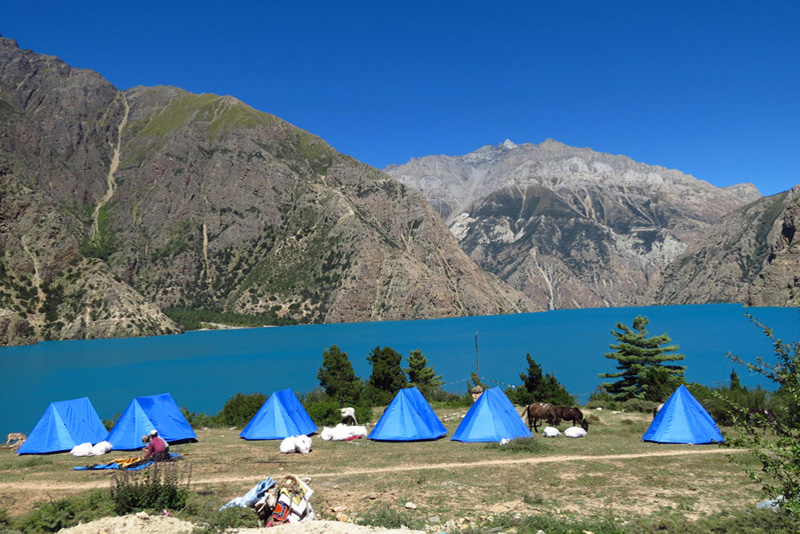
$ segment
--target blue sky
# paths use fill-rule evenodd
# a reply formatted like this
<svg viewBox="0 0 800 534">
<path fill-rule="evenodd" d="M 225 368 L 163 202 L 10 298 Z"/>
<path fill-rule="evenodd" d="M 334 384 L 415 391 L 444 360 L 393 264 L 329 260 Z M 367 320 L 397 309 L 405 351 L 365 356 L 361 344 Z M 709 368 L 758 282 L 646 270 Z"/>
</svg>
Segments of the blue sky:
<svg viewBox="0 0 800 534">
<path fill-rule="evenodd" d="M 583 0 L 479 2 L 360 1 L 254 2 L 161 1 L 126 2 L 3 0 L 0 4 L 0 35 L 18 40 L 20 47 L 59 57 L 75 67 L 94 69 L 122 90 L 137 85 L 175 85 L 191 91 L 233 95 L 257 109 L 272 113 L 325 139 L 338 150 L 379 168 L 430 154 L 460 155 L 505 140 L 538 143 L 548 138 L 686 172 L 719 186 L 751 181 L 764 194 L 775 194 L 800 182 L 800 1 L 677 1 L 663 2 Z"/>
</svg>

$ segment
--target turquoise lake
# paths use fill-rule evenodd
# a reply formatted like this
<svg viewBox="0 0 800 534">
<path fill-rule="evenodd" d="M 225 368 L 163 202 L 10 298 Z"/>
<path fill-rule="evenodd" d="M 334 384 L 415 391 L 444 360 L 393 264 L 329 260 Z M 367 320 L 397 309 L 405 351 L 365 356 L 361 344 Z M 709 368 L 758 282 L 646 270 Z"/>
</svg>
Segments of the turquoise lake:
<svg viewBox="0 0 800 534">
<path fill-rule="evenodd" d="M 29 433 L 50 402 L 88 396 L 103 420 L 123 412 L 133 397 L 170 392 L 178 404 L 194 412 L 216 414 L 230 397 L 238 393 L 270 392 L 289 387 L 302 394 L 319 386 L 316 376 L 324 349 L 335 344 L 348 354 L 358 376 L 366 380 L 371 372 L 366 357 L 374 346 L 390 346 L 405 356 L 419 347 L 446 382 L 447 391 L 465 392 L 467 380 L 476 367 L 475 337 L 477 331 L 480 374 L 489 385 L 521 385 L 519 375 L 527 369 L 526 353 L 530 353 L 546 373 L 552 373 L 582 403 L 601 382 L 597 374 L 614 371 L 615 361 L 602 357 L 614 339 L 610 332 L 618 321 L 630 325 L 637 314 L 648 316 L 650 335 L 667 333 L 685 354 L 686 380 L 711 386 L 726 384 L 734 367 L 745 385 L 769 385 L 730 362 L 725 353 L 732 352 L 749 361 L 758 355 L 770 359 L 773 353 L 770 341 L 744 314 L 749 313 L 771 327 L 777 337 L 789 342 L 800 339 L 800 312 L 795 308 L 749 308 L 731 304 L 565 310 L 524 314 L 413 321 L 294 326 L 194 332 L 170 336 L 100 340 L 45 342 L 30 346 L 0 348 L 0 375 L 5 379 L 0 394 L 0 435 L 10 432 Z"/>
</svg>

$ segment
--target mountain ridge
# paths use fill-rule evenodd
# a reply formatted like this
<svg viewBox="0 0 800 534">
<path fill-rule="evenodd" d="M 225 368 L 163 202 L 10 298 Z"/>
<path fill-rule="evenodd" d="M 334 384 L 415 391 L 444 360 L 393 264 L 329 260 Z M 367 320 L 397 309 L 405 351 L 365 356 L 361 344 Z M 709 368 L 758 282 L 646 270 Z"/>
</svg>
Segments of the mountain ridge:
<svg viewBox="0 0 800 534">
<path fill-rule="evenodd" d="M 10 40 L 0 38 L 0 167 L 4 168 L 1 211 L 6 254 L 0 262 L 0 343 L 9 344 L 40 340 L 175 333 L 180 328 L 160 310 L 171 308 L 231 313 L 299 323 L 410 319 L 534 311 L 532 302 L 471 262 L 421 195 L 372 168 L 336 151 L 321 139 L 227 95 L 193 94 L 175 87 L 135 87 L 121 92 L 93 71 L 72 68 L 59 59 L 21 50 Z M 25 217 L 25 212 L 51 211 L 58 220 L 47 232 L 36 217 Z M 26 187 L 38 208 L 8 193 Z M 49 258 L 39 274 L 30 272 L 31 258 Z M 130 317 L 129 328 L 115 328 L 113 317 Z M 94 282 L 88 284 L 81 266 L 92 269 Z"/>
<path fill-rule="evenodd" d="M 412 159 L 408 164 L 389 166 L 384 171 L 421 192 L 442 216 L 464 249 L 478 264 L 533 298 L 538 305 L 548 308 L 642 305 L 656 303 L 651 291 L 666 266 L 686 250 L 708 226 L 734 210 L 762 197 L 753 184 L 740 184 L 722 189 L 673 169 L 639 163 L 626 156 L 596 152 L 588 148 L 577 148 L 549 139 L 538 145 L 506 143 L 484 146 L 464 156 L 430 156 Z"/>
</svg>

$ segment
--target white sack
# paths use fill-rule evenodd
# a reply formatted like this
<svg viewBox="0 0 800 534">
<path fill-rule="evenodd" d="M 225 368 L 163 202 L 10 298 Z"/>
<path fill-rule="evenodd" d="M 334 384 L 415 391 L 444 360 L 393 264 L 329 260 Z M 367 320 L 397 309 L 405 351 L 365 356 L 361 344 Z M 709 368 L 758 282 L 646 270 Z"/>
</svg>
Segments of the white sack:
<svg viewBox="0 0 800 534">
<path fill-rule="evenodd" d="M 112 448 L 112 444 L 107 441 L 101 441 L 93 446 L 91 449 L 91 455 L 96 456 L 102 455 L 108 453 Z"/>
<path fill-rule="evenodd" d="M 301 435 L 295 437 L 295 451 L 304 454 L 308 454 L 311 450 L 312 446 L 312 442 L 311 438 L 305 435 Z"/>
<path fill-rule="evenodd" d="M 571 438 L 580 438 L 586 436 L 587 432 L 583 428 L 579 427 L 568 427 L 564 432 L 564 436 Z"/>
<path fill-rule="evenodd" d="M 280 453 L 286 454 L 295 452 L 295 436 L 290 436 L 283 439 L 280 445 Z"/>
<path fill-rule="evenodd" d="M 341 423 L 332 428 L 328 427 L 323 427 L 320 437 L 325 440 L 341 441 L 358 436 L 363 437 L 367 435 L 367 431 L 365 426 L 348 426 Z"/>
<path fill-rule="evenodd" d="M 86 442 L 79 445 L 74 446 L 70 452 L 74 456 L 79 457 L 92 456 L 92 445 L 90 442 Z"/>
<path fill-rule="evenodd" d="M 543 436 L 549 438 L 553 438 L 558 436 L 562 433 L 556 428 L 548 426 L 543 429 Z"/>
</svg>

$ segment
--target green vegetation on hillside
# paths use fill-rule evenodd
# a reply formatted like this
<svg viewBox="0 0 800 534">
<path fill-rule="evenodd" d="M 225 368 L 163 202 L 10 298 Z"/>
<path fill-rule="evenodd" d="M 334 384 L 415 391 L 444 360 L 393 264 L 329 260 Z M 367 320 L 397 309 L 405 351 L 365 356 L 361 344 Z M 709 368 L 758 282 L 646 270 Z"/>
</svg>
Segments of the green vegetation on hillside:
<svg viewBox="0 0 800 534">
<path fill-rule="evenodd" d="M 205 309 L 193 309 L 177 307 L 169 307 L 162 310 L 165 314 L 178 324 L 185 331 L 207 328 L 214 328 L 213 324 L 218 324 L 235 327 L 287 326 L 298 323 L 290 318 L 277 316 L 274 312 L 268 312 L 257 314 L 245 314 Z"/>
</svg>

